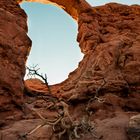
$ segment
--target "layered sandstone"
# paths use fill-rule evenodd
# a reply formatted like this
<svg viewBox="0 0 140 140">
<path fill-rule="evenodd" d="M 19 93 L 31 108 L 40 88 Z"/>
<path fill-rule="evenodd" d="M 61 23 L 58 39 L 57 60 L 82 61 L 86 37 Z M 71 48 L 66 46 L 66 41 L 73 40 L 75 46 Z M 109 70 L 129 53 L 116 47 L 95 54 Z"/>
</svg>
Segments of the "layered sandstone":
<svg viewBox="0 0 140 140">
<path fill-rule="evenodd" d="M 31 42 L 27 35 L 27 16 L 15 0 L 1 0 L 0 3 L 0 55 L 0 138 L 5 140 L 26 139 L 38 139 L 47 140 L 51 139 L 55 140 L 60 139 L 64 140 L 75 139 L 89 140 L 94 139 L 111 140 L 113 138 L 117 140 L 128 140 L 127 133 L 128 131 L 130 138 L 134 139 L 134 137 L 139 138 L 139 134 L 134 132 L 135 129 L 139 133 L 139 123 L 136 124 L 137 128 L 130 129 L 126 129 L 130 125 L 129 118 L 134 115 L 139 114 L 140 110 L 140 26 L 140 6 L 137 5 L 129 6 L 113 3 L 98 7 L 92 7 L 83 0 L 67 0 L 69 1 L 55 0 L 38 1 L 36 2 L 51 3 L 56 4 L 60 6 L 74 18 L 78 21 L 78 35 L 77 40 L 84 56 L 77 69 L 69 75 L 68 79 L 61 83 L 50 87 L 51 91 L 49 94 L 46 85 L 39 80 L 35 79 L 28 80 L 24 83 L 25 66 L 31 45 Z M 57 118 L 59 119 L 52 124 L 49 120 L 54 120 Z M 35 131 L 33 130 L 37 127 L 40 127 Z M 130 122 L 135 121 L 132 118 Z M 131 117 L 139 119 L 139 117 Z M 27 0 L 30 1 L 37 1 L 35 0 Z"/>
</svg>

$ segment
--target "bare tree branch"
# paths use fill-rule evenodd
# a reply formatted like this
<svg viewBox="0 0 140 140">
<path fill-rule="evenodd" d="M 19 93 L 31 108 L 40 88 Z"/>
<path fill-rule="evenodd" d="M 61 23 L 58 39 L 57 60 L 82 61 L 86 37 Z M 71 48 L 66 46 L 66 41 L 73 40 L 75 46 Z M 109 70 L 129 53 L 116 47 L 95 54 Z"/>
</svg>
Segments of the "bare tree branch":
<svg viewBox="0 0 140 140">
<path fill-rule="evenodd" d="M 31 76 L 29 77 L 35 76 L 33 77 L 37 76 L 41 78 L 44 82 L 47 87 L 50 94 L 51 94 L 51 91 L 47 80 L 47 76 L 46 73 L 44 77 L 43 74 L 39 74 L 39 72 L 38 72 L 40 68 L 37 68 L 38 65 L 37 65 L 30 67 L 26 66 L 26 68 L 28 71 L 28 72 L 27 76 Z"/>
</svg>

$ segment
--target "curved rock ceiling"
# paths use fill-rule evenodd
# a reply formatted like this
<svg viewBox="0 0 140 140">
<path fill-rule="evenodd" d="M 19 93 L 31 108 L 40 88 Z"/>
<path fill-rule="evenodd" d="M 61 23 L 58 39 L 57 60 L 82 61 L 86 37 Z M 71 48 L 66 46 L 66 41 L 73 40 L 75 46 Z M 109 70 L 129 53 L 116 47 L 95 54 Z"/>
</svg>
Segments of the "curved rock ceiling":
<svg viewBox="0 0 140 140">
<path fill-rule="evenodd" d="M 47 4 L 51 4 L 56 5 L 62 8 L 63 9 L 75 19 L 77 20 L 78 18 L 79 13 L 85 9 L 86 9 L 91 6 L 84 0 L 26 0 L 24 1 L 33 2 L 37 2 Z"/>
</svg>

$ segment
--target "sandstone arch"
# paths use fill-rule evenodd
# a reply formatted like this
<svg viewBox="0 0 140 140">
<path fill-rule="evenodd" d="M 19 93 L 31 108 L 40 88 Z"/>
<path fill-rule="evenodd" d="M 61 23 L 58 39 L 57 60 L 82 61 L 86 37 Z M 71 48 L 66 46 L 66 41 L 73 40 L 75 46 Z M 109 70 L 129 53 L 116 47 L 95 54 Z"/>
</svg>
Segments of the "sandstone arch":
<svg viewBox="0 0 140 140">
<path fill-rule="evenodd" d="M 16 105 L 22 104 L 23 100 L 24 82 L 23 78 L 25 74 L 25 65 L 30 49 L 31 45 L 31 41 L 27 35 L 28 28 L 27 27 L 27 18 L 26 14 L 20 7 L 18 3 L 23 1 L 19 0 L 3 0 L 1 1 L 0 2 L 0 18 L 1 16 L 0 25 L 0 30 L 1 28 L 0 37 L 0 46 L 1 44 L 0 53 L 0 66 L 1 64 L 0 71 L 0 91 L 0 95 L 2 100 L 0 103 L 0 109 L 5 110 L 7 110 L 11 104 L 18 104 Z M 56 4 L 63 8 L 63 9 L 75 19 L 79 19 L 78 18 L 81 12 L 89 8 L 90 7 L 84 0 L 80 1 L 71 0 L 65 1 L 61 0 L 41 1 L 43 0 L 39 1 L 38 2 L 50 3 Z M 8 104 L 5 107 L 4 104 Z M 7 98 L 8 94 L 9 96 L 7 100 Z M 33 2 L 37 2 L 37 1 L 36 0 Z"/>
<path fill-rule="evenodd" d="M 140 112 L 140 36 L 140 6 L 137 5 L 129 6 L 113 3 L 102 6 L 96 8 L 96 12 L 84 1 L 78 4 L 75 0 L 53 0 L 50 2 L 54 2 L 64 7 L 67 12 L 76 19 L 78 18 L 78 39 L 81 50 L 85 55 L 78 68 L 74 72 L 70 73 L 69 78 L 64 82 L 58 85 L 51 86 L 52 94 L 56 95 L 54 96 L 63 99 L 67 104 L 68 102 L 73 120 L 78 119 L 81 123 L 81 118 L 89 116 L 90 120 L 98 119 L 97 126 L 101 126 L 97 131 L 99 134 L 99 138 L 105 140 L 109 140 L 113 137 L 123 139 L 127 139 L 125 131 L 127 126 L 129 117 Z M 23 136 L 24 126 L 20 127 L 20 135 L 17 134 L 19 127 L 14 127 L 11 132 L 11 124 L 15 120 L 26 119 L 18 115 L 24 115 L 22 114 L 18 114 L 20 111 L 16 109 L 22 106 L 26 101 L 23 100 L 24 88 L 24 83 L 23 79 L 25 72 L 25 64 L 31 45 L 31 41 L 27 35 L 27 17 L 24 11 L 23 11 L 15 0 L 1 0 L 0 3 L 0 126 L 2 127 L 0 137 L 9 140 L 10 138 L 17 139 L 18 136 Z M 42 93 L 39 89 L 29 87 L 25 87 L 29 92 Z M 95 95 L 100 98 L 104 98 L 106 102 L 100 102 L 100 100 L 95 100 Z M 66 1 L 72 2 L 71 8 L 67 5 Z M 84 135 L 83 139 L 89 139 L 88 135 Z M 40 88 L 46 93 L 44 86 Z M 4 119 L 10 120 L 5 124 Z M 39 134 L 42 136 L 42 131 L 41 133 L 36 133 L 36 137 Z M 13 116 L 8 118 L 6 118 L 7 116 Z M 47 131 L 45 129 L 45 137 Z M 30 118 L 30 112 L 29 114 L 29 120 Z M 128 120 L 125 123 L 124 120 Z M 93 140 L 93 134 L 91 138 Z"/>
<path fill-rule="evenodd" d="M 56 5 L 62 8 L 63 9 L 70 15 L 75 19 L 77 20 L 78 18 L 79 13 L 84 10 L 91 7 L 90 6 L 85 0 L 26 0 L 24 1 L 33 2 L 37 2 L 45 4 L 51 4 Z"/>
</svg>

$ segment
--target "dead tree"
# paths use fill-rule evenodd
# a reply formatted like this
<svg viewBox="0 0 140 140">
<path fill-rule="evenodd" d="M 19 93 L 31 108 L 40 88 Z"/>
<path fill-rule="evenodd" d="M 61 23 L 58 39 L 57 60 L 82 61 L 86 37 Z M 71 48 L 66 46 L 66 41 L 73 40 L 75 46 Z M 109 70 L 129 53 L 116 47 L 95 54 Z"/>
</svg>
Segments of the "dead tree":
<svg viewBox="0 0 140 140">
<path fill-rule="evenodd" d="M 38 65 L 37 65 L 30 67 L 26 66 L 26 68 L 28 71 L 27 76 L 33 77 L 32 76 L 36 77 L 37 76 L 41 78 L 44 82 L 47 87 L 50 94 L 51 94 L 50 86 L 49 85 L 47 80 L 47 76 L 46 73 L 43 77 L 43 74 L 39 74 L 39 72 L 38 72 L 40 68 L 37 68 Z"/>
</svg>

